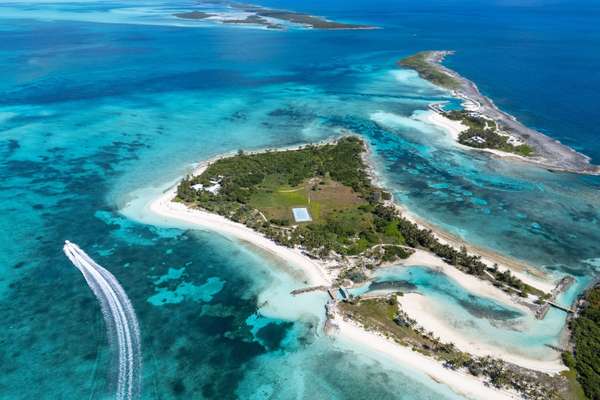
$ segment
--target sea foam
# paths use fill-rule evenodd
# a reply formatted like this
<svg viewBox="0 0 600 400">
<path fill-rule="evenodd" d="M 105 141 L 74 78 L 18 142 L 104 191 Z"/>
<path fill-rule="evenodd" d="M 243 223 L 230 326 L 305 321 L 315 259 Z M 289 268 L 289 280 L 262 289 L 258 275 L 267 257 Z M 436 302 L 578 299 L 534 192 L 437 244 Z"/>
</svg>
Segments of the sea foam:
<svg viewBox="0 0 600 400">
<path fill-rule="evenodd" d="M 116 375 L 116 387 L 115 400 L 129 400 L 139 398 L 141 394 L 141 369 L 142 359 L 140 333 L 138 322 L 132 305 L 124 290 L 114 276 L 108 271 L 99 265 L 74 243 L 66 241 L 63 250 L 74 266 L 80 270 L 89 286 L 100 303 L 107 328 L 107 334 L 116 365 L 114 369 Z"/>
</svg>

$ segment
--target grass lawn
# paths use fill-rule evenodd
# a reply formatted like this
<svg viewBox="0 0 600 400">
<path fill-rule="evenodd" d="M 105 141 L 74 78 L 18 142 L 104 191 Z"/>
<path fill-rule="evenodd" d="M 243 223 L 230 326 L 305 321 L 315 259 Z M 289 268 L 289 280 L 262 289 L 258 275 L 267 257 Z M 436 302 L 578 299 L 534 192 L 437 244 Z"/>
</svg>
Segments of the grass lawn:
<svg viewBox="0 0 600 400">
<path fill-rule="evenodd" d="M 397 342 L 406 345 L 417 343 L 423 343 L 431 345 L 431 341 L 421 337 L 410 328 L 406 327 L 400 326 L 394 322 L 394 318 L 398 310 L 397 306 L 393 305 L 382 299 L 370 299 L 368 300 L 362 300 L 355 304 L 347 303 L 341 303 L 340 307 L 343 312 L 351 314 L 353 318 L 362 324 L 368 329 L 382 332 L 392 337 Z"/>
<path fill-rule="evenodd" d="M 570 392 L 567 394 L 569 399 L 574 400 L 588 400 L 580 384 L 577 380 L 577 375 L 575 371 L 571 369 L 567 370 L 560 373 L 568 379 Z"/>
<path fill-rule="evenodd" d="M 307 207 L 314 222 L 319 223 L 328 215 L 336 211 L 352 209 L 368 203 L 349 187 L 343 185 L 330 179 L 309 179 L 295 187 L 279 184 L 275 178 L 268 178 L 261 185 L 261 190 L 250 198 L 249 205 L 259 210 L 269 219 L 287 219 L 293 222 L 292 208 L 299 207 Z"/>
</svg>

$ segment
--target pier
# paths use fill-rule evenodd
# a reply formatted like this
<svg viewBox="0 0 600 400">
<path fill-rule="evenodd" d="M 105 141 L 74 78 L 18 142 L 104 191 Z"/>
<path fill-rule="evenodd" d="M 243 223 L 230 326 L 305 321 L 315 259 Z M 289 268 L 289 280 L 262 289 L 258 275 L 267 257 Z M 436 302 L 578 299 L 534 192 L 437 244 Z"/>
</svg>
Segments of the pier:
<svg viewBox="0 0 600 400">
<path fill-rule="evenodd" d="M 317 291 L 326 291 L 330 297 L 331 301 L 336 302 L 338 301 L 338 292 L 341 297 L 342 301 L 348 301 L 351 297 L 347 289 L 340 287 L 315 286 L 301 288 L 290 291 L 292 292 L 289 293 L 295 296 L 305 293 Z"/>
<path fill-rule="evenodd" d="M 336 294 L 337 288 L 333 288 L 325 286 L 311 286 L 313 287 L 308 287 L 292 290 L 290 293 L 295 296 L 301 294 L 316 291 L 326 291 L 331 299 L 332 301 L 336 302 L 337 300 L 337 296 Z"/>
<path fill-rule="evenodd" d="M 546 301 L 546 303 L 553 307 L 561 310 L 566 312 L 567 313 L 575 313 L 575 310 L 560 305 L 551 301 Z"/>
<path fill-rule="evenodd" d="M 574 278 L 570 276 L 566 276 L 561 279 L 560 280 L 550 294 L 550 298 L 542 302 L 535 312 L 536 319 L 544 319 L 550 307 L 551 306 L 555 308 L 559 309 L 567 313 L 574 313 L 574 310 L 556 303 L 555 301 L 560 293 L 565 291 L 575 282 Z"/>
<path fill-rule="evenodd" d="M 443 115 L 445 114 L 445 110 L 444 112 L 443 107 L 444 103 L 432 103 L 434 104 L 430 104 L 428 107 L 430 110 Z"/>
<path fill-rule="evenodd" d="M 295 296 L 301 294 L 309 292 L 318 291 L 327 291 L 329 288 L 325 286 L 313 286 L 311 287 L 307 287 L 293 290 L 289 293 Z"/>
</svg>

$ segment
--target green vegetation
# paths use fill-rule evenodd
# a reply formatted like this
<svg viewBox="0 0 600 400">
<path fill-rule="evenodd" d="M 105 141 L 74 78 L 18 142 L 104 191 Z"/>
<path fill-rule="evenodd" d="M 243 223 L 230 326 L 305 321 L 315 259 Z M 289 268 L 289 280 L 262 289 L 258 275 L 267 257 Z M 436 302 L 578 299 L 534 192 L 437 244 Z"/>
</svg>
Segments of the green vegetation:
<svg viewBox="0 0 600 400">
<path fill-rule="evenodd" d="M 495 121 L 489 120 L 482 117 L 466 111 L 453 110 L 444 114 L 449 118 L 460 122 L 469 128 L 459 135 L 459 142 L 464 145 L 476 148 L 486 148 L 497 149 L 502 151 L 514 153 L 523 156 L 529 156 L 533 155 L 533 149 L 527 144 L 514 145 L 508 142 L 508 136 L 499 133 L 498 127 Z"/>
<path fill-rule="evenodd" d="M 341 274 L 339 279 L 364 280 L 368 270 L 375 266 L 408 257 L 417 248 L 429 250 L 466 273 L 487 279 L 508 292 L 542 294 L 508 273 L 499 273 L 496 269 L 487 267 L 478 256 L 468 254 L 466 248 L 456 249 L 440 242 L 430 230 L 423 229 L 403 217 L 394 206 L 386 202 L 392 196 L 372 185 L 362 159 L 364 144 L 358 137 L 344 137 L 337 142 L 318 146 L 310 145 L 296 150 L 280 151 L 268 151 L 258 154 L 246 154 L 242 151 L 234 156 L 221 159 L 211 164 L 201 175 L 184 179 L 177 189 L 177 200 L 193 207 L 199 207 L 244 224 L 266 235 L 282 245 L 301 248 L 313 257 L 353 257 L 358 259 Z M 293 207 L 307 207 L 313 219 L 309 222 L 295 223 L 292 214 Z M 214 185 L 219 185 L 218 191 L 203 190 Z M 194 185 L 202 185 L 202 189 L 196 190 Z"/>
<path fill-rule="evenodd" d="M 221 4 L 250 14 L 241 19 L 224 19 L 221 23 L 230 24 L 243 24 L 261 25 L 271 29 L 285 29 L 287 25 L 283 22 L 288 22 L 316 29 L 373 29 L 374 27 L 366 25 L 360 25 L 331 21 L 321 17 L 285 10 L 271 9 L 260 6 L 232 1 L 222 1 Z M 205 19 L 217 15 L 198 11 L 192 11 L 174 14 L 175 17 L 186 19 Z"/>
<path fill-rule="evenodd" d="M 521 294 L 526 297 L 529 293 L 537 295 L 543 295 L 543 293 L 537 289 L 526 284 L 512 274 L 507 270 L 503 272 L 499 272 L 496 265 L 491 268 L 487 267 L 485 263 L 481 261 L 481 257 L 469 254 L 466 248 L 462 247 L 458 250 L 451 246 L 440 242 L 435 236 L 432 231 L 421 228 L 416 224 L 398 215 L 397 210 L 392 206 L 388 206 L 380 204 L 374 210 L 375 215 L 379 217 L 381 221 L 391 221 L 401 234 L 405 243 L 412 248 L 419 248 L 428 250 L 443 259 L 448 263 L 469 274 L 478 276 L 483 279 L 490 279 L 497 286 L 509 291 Z"/>
<path fill-rule="evenodd" d="M 447 346 L 444 348 L 438 348 L 436 341 L 432 338 L 424 334 L 422 330 L 418 331 L 414 329 L 416 322 L 404 314 L 399 311 L 396 296 L 392 296 L 387 299 L 369 299 L 340 303 L 339 306 L 343 314 L 358 322 L 368 330 L 385 333 L 387 337 L 404 346 L 410 347 L 414 350 L 426 355 L 431 356 L 436 355 L 436 350 L 442 352 L 441 356 L 447 358 L 454 358 L 454 354 L 458 351 L 452 346 Z"/>
<path fill-rule="evenodd" d="M 369 29 L 374 27 L 364 25 L 351 24 L 332 21 L 326 19 L 305 14 L 282 10 L 278 10 L 259 8 L 256 11 L 258 16 L 263 17 L 286 21 L 307 26 L 316 29 Z"/>
<path fill-rule="evenodd" d="M 408 257 L 411 252 L 404 247 L 404 239 L 392 220 L 383 220 L 373 211 L 383 196 L 382 191 L 372 186 L 362 160 L 363 142 L 355 137 L 346 137 L 333 144 L 310 146 L 290 151 L 269 151 L 258 154 L 245 154 L 240 151 L 236 156 L 218 160 L 209 166 L 202 175 L 185 179 L 178 188 L 178 199 L 191 205 L 201 207 L 252 227 L 280 243 L 291 247 L 300 246 L 317 256 L 325 257 L 333 253 L 348 256 L 360 255 L 371 258 L 377 263 Z M 313 221 L 295 224 L 291 209 L 295 207 L 307 207 Z M 218 193 L 195 189 L 191 187 L 198 184 L 208 187 L 217 182 L 221 185 Z"/>
<path fill-rule="evenodd" d="M 530 146 L 526 144 L 516 144 L 509 143 L 509 136 L 501 133 L 495 121 L 487 119 L 473 113 L 464 110 L 460 111 L 451 111 L 444 114 L 449 118 L 461 122 L 469 128 L 459 135 L 459 142 L 464 145 L 476 148 L 486 148 L 495 149 L 516 154 L 527 157 L 534 155 L 534 149 Z M 434 84 L 451 90 L 460 88 L 460 81 L 448 73 L 439 63 L 442 58 L 450 52 L 424 51 L 403 59 L 399 63 L 401 66 L 413 69 L 417 71 L 420 77 Z"/>
<path fill-rule="evenodd" d="M 532 294 L 538 296 L 538 300 L 545 300 L 549 299 L 551 295 L 542 291 L 523 282 L 512 274 L 509 270 L 500 271 L 495 263 L 493 267 L 486 270 L 488 274 L 492 276 L 496 280 L 495 285 L 502 284 L 506 285 L 516 290 L 517 294 L 521 295 L 522 297 L 526 297 L 526 294 Z"/>
<path fill-rule="evenodd" d="M 430 332 L 427 332 L 398 307 L 397 297 L 393 295 L 385 299 L 353 300 L 349 302 L 339 304 L 341 312 L 349 318 L 358 322 L 368 330 L 384 334 L 387 338 L 422 354 L 435 358 L 444 363 L 444 367 L 456 370 L 464 370 L 472 375 L 484 377 L 493 387 L 516 390 L 528 399 L 552 400 L 561 398 L 559 393 L 563 392 L 566 385 L 566 379 L 557 379 L 541 373 L 524 369 L 490 357 L 476 357 L 459 350 L 451 343 L 443 343 Z"/>
<path fill-rule="evenodd" d="M 424 51 L 415 54 L 404 59 L 399 62 L 401 66 L 413 69 L 418 72 L 420 77 L 436 85 L 449 89 L 457 89 L 460 85 L 459 81 L 445 72 L 434 62 L 429 59 L 436 53 L 429 51 Z"/>
<path fill-rule="evenodd" d="M 352 24 L 331 21 L 324 18 L 292 11 L 268 8 L 256 5 L 233 2 L 226 2 L 233 8 L 241 10 L 245 12 L 252 13 L 267 22 L 270 20 L 285 21 L 310 27 L 316 29 L 364 29 L 373 28 L 372 26 Z M 282 30 L 285 26 L 278 24 Z"/>
<path fill-rule="evenodd" d="M 596 286 L 588 291 L 583 301 L 584 304 L 577 317 L 570 321 L 569 325 L 572 334 L 571 339 L 574 344 L 574 355 L 568 353 L 563 355 L 563 359 L 569 368 L 576 371 L 578 380 L 588 398 L 592 400 L 596 400 L 600 399 L 600 286 Z"/>
<path fill-rule="evenodd" d="M 565 363 L 565 365 L 569 367 L 569 370 L 561 372 L 561 375 L 567 379 L 568 385 L 568 390 L 563 397 L 570 399 L 577 400 L 589 400 L 585 393 L 581 385 L 577 380 L 577 373 L 574 366 L 575 361 L 572 354 L 569 352 L 563 352 L 563 360 Z M 572 363 L 568 360 L 569 356 Z"/>
</svg>

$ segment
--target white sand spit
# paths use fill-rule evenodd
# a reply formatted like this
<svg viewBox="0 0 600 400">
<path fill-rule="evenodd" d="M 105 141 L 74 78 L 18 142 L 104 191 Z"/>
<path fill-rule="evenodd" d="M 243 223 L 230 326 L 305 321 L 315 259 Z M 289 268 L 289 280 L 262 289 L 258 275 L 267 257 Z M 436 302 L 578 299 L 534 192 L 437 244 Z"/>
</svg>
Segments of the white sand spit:
<svg viewBox="0 0 600 400">
<path fill-rule="evenodd" d="M 466 373 L 444 368 L 440 362 L 407 348 L 394 343 L 387 339 L 375 333 L 367 331 L 352 322 L 343 320 L 340 316 L 336 316 L 335 322 L 338 328 L 335 335 L 338 340 L 348 340 L 361 345 L 401 364 L 406 367 L 419 371 L 427 375 L 435 381 L 441 382 L 447 385 L 454 391 L 461 395 L 474 399 L 498 400 L 519 399 L 517 394 L 487 386 L 479 379 Z"/>
<path fill-rule="evenodd" d="M 513 363 L 529 369 L 552 374 L 558 373 L 566 369 L 559 358 L 552 360 L 539 360 L 514 353 L 473 338 L 469 338 L 450 326 L 447 321 L 441 318 L 437 318 L 431 311 L 436 307 L 434 303 L 421 294 L 414 293 L 410 293 L 403 296 L 398 297 L 398 301 L 404 311 L 422 327 L 427 331 L 433 332 L 443 342 L 453 342 L 459 350 L 465 351 L 478 356 L 489 356 Z"/>
</svg>

